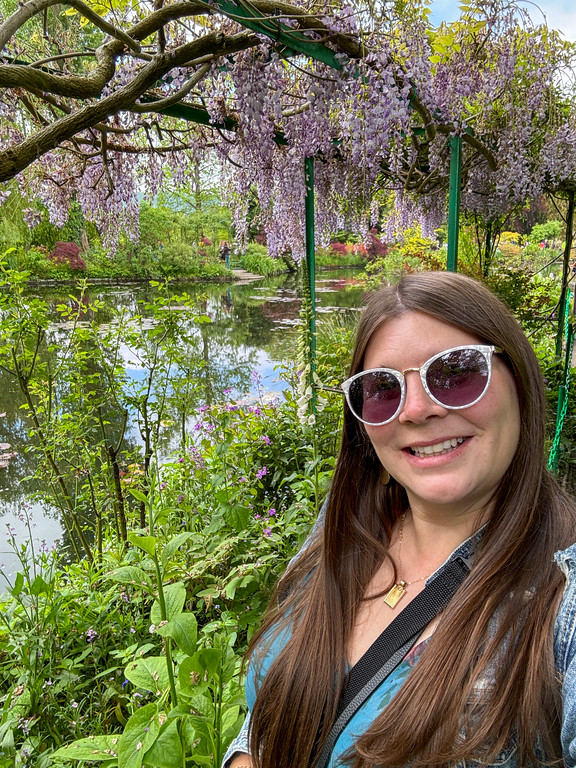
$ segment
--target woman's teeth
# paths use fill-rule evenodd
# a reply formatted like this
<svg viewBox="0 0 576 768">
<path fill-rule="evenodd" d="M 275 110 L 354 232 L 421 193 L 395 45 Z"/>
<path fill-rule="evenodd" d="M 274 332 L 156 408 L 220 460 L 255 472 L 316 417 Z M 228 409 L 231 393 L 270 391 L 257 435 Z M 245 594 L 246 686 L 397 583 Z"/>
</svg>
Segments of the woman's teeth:
<svg viewBox="0 0 576 768">
<path fill-rule="evenodd" d="M 461 437 L 457 438 L 454 438 L 432 445 L 421 447 L 417 447 L 411 448 L 411 451 L 415 456 L 423 458 L 432 455 L 441 455 L 449 452 L 464 442 L 465 438 Z"/>
</svg>

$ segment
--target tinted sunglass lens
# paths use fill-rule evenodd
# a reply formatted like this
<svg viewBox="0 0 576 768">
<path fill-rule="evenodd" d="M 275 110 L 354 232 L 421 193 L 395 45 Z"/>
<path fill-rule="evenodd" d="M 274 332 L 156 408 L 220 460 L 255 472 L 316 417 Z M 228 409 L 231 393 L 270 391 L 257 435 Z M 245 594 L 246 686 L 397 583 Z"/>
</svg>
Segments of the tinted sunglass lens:
<svg viewBox="0 0 576 768">
<path fill-rule="evenodd" d="M 367 423 L 376 425 L 381 424 L 391 419 L 398 409 L 401 399 L 401 389 L 399 381 L 391 374 L 381 371 L 367 373 L 352 381 L 349 392 L 350 404 L 355 415 Z"/>
<path fill-rule="evenodd" d="M 431 393 L 438 401 L 449 407 L 464 407 L 471 404 L 479 398 L 485 390 L 488 382 L 489 374 L 488 364 L 485 357 L 480 351 L 473 349 L 463 349 L 450 352 L 436 359 L 429 367 L 426 374 L 426 380 Z"/>
</svg>

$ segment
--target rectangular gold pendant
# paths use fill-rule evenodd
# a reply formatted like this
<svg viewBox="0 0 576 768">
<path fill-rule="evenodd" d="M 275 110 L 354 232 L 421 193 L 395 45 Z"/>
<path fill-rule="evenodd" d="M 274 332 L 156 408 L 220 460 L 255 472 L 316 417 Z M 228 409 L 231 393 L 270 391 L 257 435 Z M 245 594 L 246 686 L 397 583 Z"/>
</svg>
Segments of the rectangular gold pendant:
<svg viewBox="0 0 576 768">
<path fill-rule="evenodd" d="M 406 594 L 405 583 L 404 581 L 400 581 L 400 582 L 394 585 L 384 598 L 384 602 L 390 607 L 394 609 L 402 597 Z"/>
</svg>

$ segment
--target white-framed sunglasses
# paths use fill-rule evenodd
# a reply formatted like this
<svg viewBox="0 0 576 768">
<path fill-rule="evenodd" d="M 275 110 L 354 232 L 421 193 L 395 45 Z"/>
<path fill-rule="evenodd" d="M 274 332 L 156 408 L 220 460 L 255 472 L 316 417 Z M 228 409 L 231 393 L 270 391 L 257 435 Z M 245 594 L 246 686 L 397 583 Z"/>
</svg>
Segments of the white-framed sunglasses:
<svg viewBox="0 0 576 768">
<path fill-rule="evenodd" d="M 430 398 L 439 405 L 448 409 L 462 409 L 476 404 L 485 394 L 490 384 L 492 372 L 492 354 L 502 351 L 493 345 L 465 345 L 451 348 L 432 356 L 420 368 L 409 368 L 403 371 L 387 368 L 377 368 L 365 370 L 351 377 L 341 384 L 349 407 L 354 416 L 364 424 L 378 426 L 389 423 L 399 415 L 404 405 L 406 394 L 405 374 L 412 371 L 419 372 L 423 387 Z"/>
</svg>

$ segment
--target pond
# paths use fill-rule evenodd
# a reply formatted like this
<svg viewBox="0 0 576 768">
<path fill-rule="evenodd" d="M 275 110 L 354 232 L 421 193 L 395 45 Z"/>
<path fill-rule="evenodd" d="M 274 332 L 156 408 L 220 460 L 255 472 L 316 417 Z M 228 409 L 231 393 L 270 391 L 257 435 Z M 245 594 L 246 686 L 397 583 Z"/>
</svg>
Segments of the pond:
<svg viewBox="0 0 576 768">
<path fill-rule="evenodd" d="M 258 372 L 264 391 L 279 393 L 286 385 L 275 369 L 281 362 L 292 358 L 300 307 L 300 292 L 297 278 L 291 274 L 249 281 L 239 281 L 233 284 L 197 283 L 176 286 L 178 292 L 185 291 L 200 301 L 202 310 L 212 321 L 198 327 L 199 345 L 207 366 L 201 370 L 206 396 L 210 401 L 243 397 L 255 393 L 254 372 Z M 36 546 L 57 546 L 63 533 L 58 510 L 29 499 L 35 491 L 31 455 L 26 453 L 27 425 L 23 412 L 19 408 L 20 399 L 15 384 L 0 370 L 1 412 L 7 415 L 0 420 L 0 442 L 9 443 L 18 454 L 7 469 L 0 469 L 0 530 L 2 534 L 0 561 L 6 573 L 13 574 L 17 568 L 17 559 L 8 540 L 11 535 L 18 546 L 32 537 Z M 318 326 L 331 314 L 357 312 L 362 300 L 362 291 L 354 288 L 354 271 L 350 270 L 319 271 L 316 281 Z M 126 310 L 129 314 L 136 310 L 139 302 L 153 300 L 156 292 L 149 284 L 91 287 L 86 300 L 102 300 L 107 307 Z M 35 290 L 52 307 L 70 300 L 73 291 L 67 288 Z M 139 379 L 144 371 L 125 349 L 126 369 L 130 378 Z M 127 434 L 136 446 L 141 442 L 136 425 L 130 425 Z M 65 338 L 66 324 L 54 325 L 54 332 Z M 164 447 L 167 454 L 175 447 L 168 444 Z M 54 311 L 55 322 L 59 315 Z"/>
</svg>

